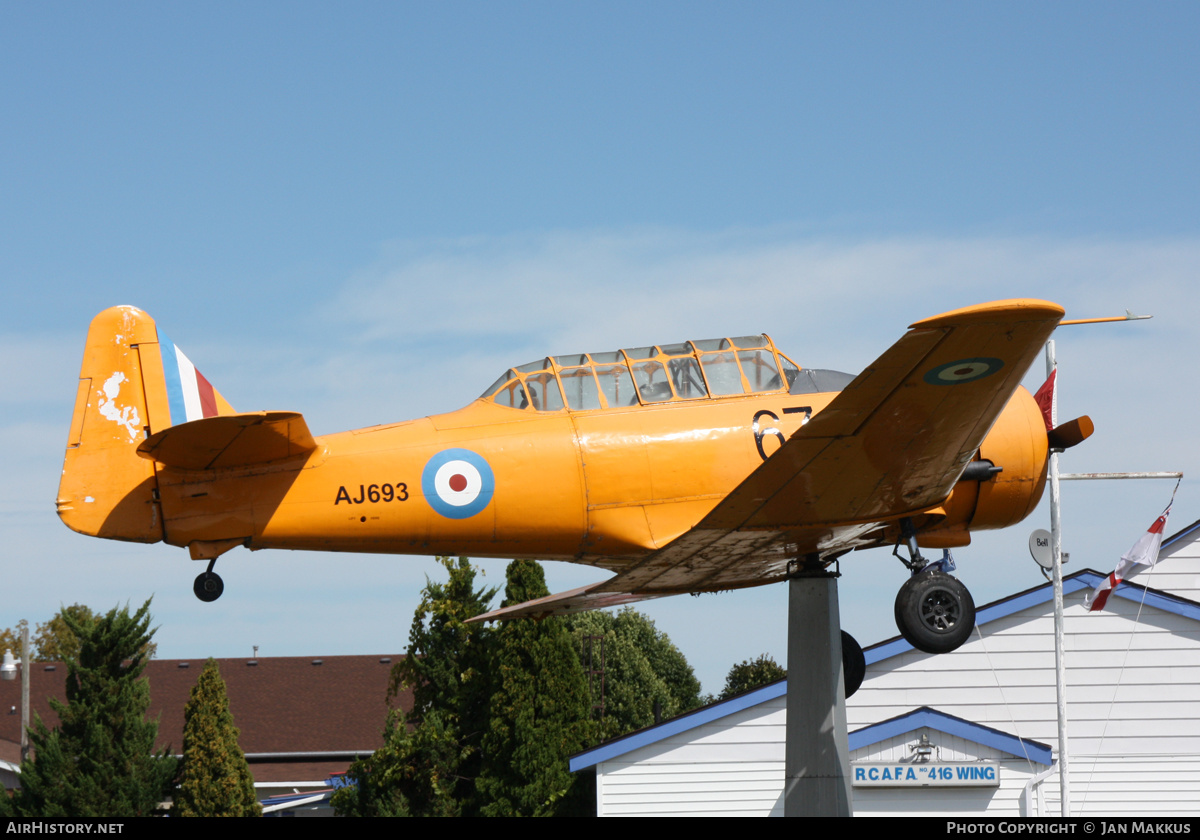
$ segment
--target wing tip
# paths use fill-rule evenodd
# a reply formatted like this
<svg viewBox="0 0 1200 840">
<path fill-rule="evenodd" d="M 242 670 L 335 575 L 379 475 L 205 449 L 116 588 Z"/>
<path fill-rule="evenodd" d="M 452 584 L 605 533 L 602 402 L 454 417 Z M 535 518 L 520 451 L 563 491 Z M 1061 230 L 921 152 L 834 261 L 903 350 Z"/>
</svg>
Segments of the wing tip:
<svg viewBox="0 0 1200 840">
<path fill-rule="evenodd" d="M 921 320 L 910 325 L 910 329 L 928 329 L 955 324 L 986 321 L 1060 321 L 1065 314 L 1065 309 L 1057 304 L 1046 300 L 1020 298 L 996 301 L 960 308 Z"/>
<path fill-rule="evenodd" d="M 606 584 L 612 584 L 613 578 L 568 591 L 497 609 L 467 619 L 467 623 L 472 623 L 521 618 L 532 618 L 538 620 L 551 616 L 558 616 L 627 604 L 660 597 L 669 593 L 637 593 L 601 590 Z"/>
</svg>

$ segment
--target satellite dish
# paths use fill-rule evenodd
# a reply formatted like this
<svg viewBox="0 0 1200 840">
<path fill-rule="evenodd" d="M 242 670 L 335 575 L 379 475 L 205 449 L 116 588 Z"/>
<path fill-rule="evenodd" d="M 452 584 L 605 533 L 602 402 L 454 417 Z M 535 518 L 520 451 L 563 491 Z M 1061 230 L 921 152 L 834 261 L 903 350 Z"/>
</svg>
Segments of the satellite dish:
<svg viewBox="0 0 1200 840">
<path fill-rule="evenodd" d="M 1044 529 L 1039 529 L 1032 532 L 1029 539 L 1029 550 L 1034 560 L 1044 569 L 1049 570 L 1053 568 L 1053 557 L 1052 534 Z"/>
</svg>

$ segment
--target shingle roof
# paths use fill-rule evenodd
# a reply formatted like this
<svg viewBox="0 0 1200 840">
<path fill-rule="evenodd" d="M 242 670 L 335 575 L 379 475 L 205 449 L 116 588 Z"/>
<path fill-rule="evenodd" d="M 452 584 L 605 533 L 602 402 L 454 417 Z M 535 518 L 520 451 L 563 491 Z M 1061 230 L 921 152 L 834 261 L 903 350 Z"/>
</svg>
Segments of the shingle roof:
<svg viewBox="0 0 1200 840">
<path fill-rule="evenodd" d="M 240 745 L 251 761 L 256 781 L 324 779 L 332 769 L 345 770 L 355 753 L 368 753 L 381 745 L 387 710 L 385 700 L 392 664 L 401 660 L 401 655 L 365 656 L 240 658 L 217 659 L 234 719 L 240 731 Z M 152 660 L 145 669 L 151 690 L 150 716 L 159 718 L 158 747 L 182 750 L 183 708 L 206 662 L 202 660 Z M 31 673 L 31 710 L 50 726 L 58 722 L 47 701 L 51 695 L 65 701 L 66 666 L 62 663 L 34 663 Z M 18 760 L 20 679 L 0 682 L 0 760 Z M 410 691 L 399 697 L 399 708 L 409 711 L 413 702 Z"/>
</svg>

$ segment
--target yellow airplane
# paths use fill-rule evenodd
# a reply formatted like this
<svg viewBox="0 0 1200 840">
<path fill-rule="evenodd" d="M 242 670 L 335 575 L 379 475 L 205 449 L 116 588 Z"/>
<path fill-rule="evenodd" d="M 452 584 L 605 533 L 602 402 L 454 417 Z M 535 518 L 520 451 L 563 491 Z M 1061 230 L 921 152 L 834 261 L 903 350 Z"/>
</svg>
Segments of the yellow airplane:
<svg viewBox="0 0 1200 840">
<path fill-rule="evenodd" d="M 896 599 L 900 632 L 918 648 L 938 653 L 961 645 L 974 625 L 974 606 L 965 587 L 919 550 L 967 546 L 972 530 L 1006 527 L 1028 516 L 1044 491 L 1048 447 L 1072 445 L 1092 432 L 1086 416 L 1050 432 L 1036 403 L 1019 381 L 1065 312 L 1054 303 L 1013 299 L 961 309 L 921 321 L 858 376 L 798 367 L 765 334 L 551 357 L 508 370 L 475 401 L 452 413 L 316 437 L 298 412 L 237 413 L 145 312 L 126 305 L 105 310 L 90 325 L 57 501 L 58 514 L 70 528 L 90 536 L 188 547 L 192 559 L 209 561 L 193 587 L 200 600 L 214 601 L 224 589 L 214 561 L 234 547 L 544 559 L 600 566 L 616 575 L 591 586 L 489 613 L 484 619 L 572 612 L 680 593 L 734 589 L 781 581 L 800 566 L 824 567 L 854 549 L 890 545 L 914 573 Z"/>
</svg>

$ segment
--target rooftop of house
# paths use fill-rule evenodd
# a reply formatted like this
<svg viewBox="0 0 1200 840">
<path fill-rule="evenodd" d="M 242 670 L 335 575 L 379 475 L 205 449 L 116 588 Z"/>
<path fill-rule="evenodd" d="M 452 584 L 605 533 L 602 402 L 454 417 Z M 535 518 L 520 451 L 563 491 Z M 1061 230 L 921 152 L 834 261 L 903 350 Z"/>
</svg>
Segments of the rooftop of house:
<svg viewBox="0 0 1200 840">
<path fill-rule="evenodd" d="M 380 746 L 388 708 L 386 697 L 392 666 L 403 658 L 400 654 L 355 656 L 228 658 L 217 659 L 242 747 L 257 782 L 319 780 L 347 768 L 355 754 L 366 754 Z M 151 687 L 150 716 L 159 718 L 158 745 L 178 754 L 182 748 L 185 704 L 205 664 L 205 660 L 150 660 L 145 673 Z M 47 701 L 51 696 L 65 701 L 66 666 L 60 662 L 34 662 L 31 669 L 31 711 L 51 727 L 58 722 Z M 20 706 L 21 681 L 0 681 L 0 761 L 19 762 Z M 411 692 L 404 691 L 393 704 L 407 713 L 412 707 Z"/>
</svg>

